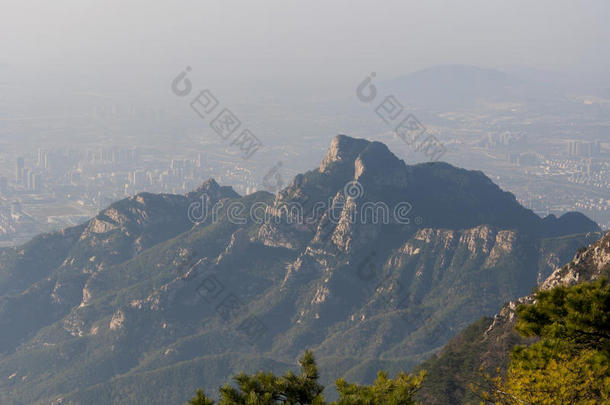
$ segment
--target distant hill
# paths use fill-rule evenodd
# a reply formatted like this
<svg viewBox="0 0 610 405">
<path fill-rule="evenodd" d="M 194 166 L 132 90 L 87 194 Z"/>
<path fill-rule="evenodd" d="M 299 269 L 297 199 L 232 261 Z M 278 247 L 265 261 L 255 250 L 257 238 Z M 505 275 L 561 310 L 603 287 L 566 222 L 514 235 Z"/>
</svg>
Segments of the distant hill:
<svg viewBox="0 0 610 405">
<path fill-rule="evenodd" d="M 529 75 L 515 75 L 498 70 L 464 65 L 440 65 L 427 68 L 408 75 L 389 80 L 383 84 L 384 91 L 397 95 L 400 99 L 418 106 L 443 109 L 470 108 L 485 102 L 529 101 L 547 99 L 552 95 L 556 97 L 560 96 L 552 85 L 538 80 L 533 80 Z"/>
<path fill-rule="evenodd" d="M 187 196 L 142 194 L 115 203 L 83 225 L 39 237 L 22 246 L 0 252 L 0 403 L 7 405 L 61 403 L 89 404 L 182 403 L 200 386 L 212 393 L 235 372 L 265 370 L 280 372 L 295 367 L 295 359 L 307 348 L 313 349 L 326 382 L 343 375 L 354 381 L 370 382 L 379 367 L 392 371 L 409 369 L 436 352 L 466 326 L 482 316 L 494 314 L 506 302 L 526 294 L 572 256 L 573 250 L 600 237 L 598 225 L 581 215 L 541 219 L 480 172 L 460 169 L 442 162 L 410 166 L 392 154 L 384 144 L 341 135 L 334 138 L 319 167 L 298 176 L 276 196 L 262 191 L 243 197 L 211 180 Z M 196 210 L 211 206 L 207 216 Z"/>
</svg>

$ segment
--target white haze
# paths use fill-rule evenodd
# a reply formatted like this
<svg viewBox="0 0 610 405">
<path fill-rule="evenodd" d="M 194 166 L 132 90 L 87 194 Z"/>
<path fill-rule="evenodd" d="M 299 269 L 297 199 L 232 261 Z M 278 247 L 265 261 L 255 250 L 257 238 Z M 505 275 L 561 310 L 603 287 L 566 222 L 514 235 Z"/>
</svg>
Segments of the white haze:
<svg viewBox="0 0 610 405">
<path fill-rule="evenodd" d="M 403 75 L 428 66 L 440 64 L 466 64 L 486 67 L 525 66 L 570 73 L 577 77 L 605 80 L 610 67 L 610 28 L 610 4 L 607 0 L 591 1 L 470 0 L 466 1 L 304 1 L 282 0 L 248 1 L 222 0 L 192 1 L 44 0 L 1 1 L 0 9 L 0 85 L 61 87 L 65 93 L 55 97 L 69 97 L 70 91 L 111 91 L 135 97 L 147 93 L 152 97 L 166 98 L 168 80 L 189 64 L 200 79 L 213 82 L 215 87 L 247 92 L 250 88 L 264 89 L 272 93 L 294 88 L 310 89 L 315 91 L 352 89 L 355 83 L 371 71 L 381 72 L 386 77 Z"/>
</svg>

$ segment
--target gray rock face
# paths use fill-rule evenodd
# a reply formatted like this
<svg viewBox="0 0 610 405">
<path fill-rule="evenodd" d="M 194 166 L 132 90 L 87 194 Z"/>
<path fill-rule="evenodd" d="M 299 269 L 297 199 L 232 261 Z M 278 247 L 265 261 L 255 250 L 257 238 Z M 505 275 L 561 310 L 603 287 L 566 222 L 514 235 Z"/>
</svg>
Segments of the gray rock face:
<svg viewBox="0 0 610 405">
<path fill-rule="evenodd" d="M 319 166 L 319 171 L 323 173 L 328 171 L 336 164 L 345 162 L 349 164 L 355 160 L 359 153 L 369 145 L 369 142 L 365 140 L 352 138 L 344 135 L 338 135 L 333 139 L 326 155 Z"/>
<path fill-rule="evenodd" d="M 610 272 L 610 231 L 605 236 L 598 241 L 594 243 L 585 250 L 577 253 L 571 262 L 557 269 L 538 286 L 542 290 L 548 290 L 560 286 L 570 286 L 583 282 L 596 280 L 603 275 L 608 275 Z M 494 316 L 494 320 L 486 333 L 489 335 L 500 330 L 512 329 L 516 322 L 516 308 L 521 304 L 526 304 L 534 302 L 534 296 L 531 294 L 510 302 L 503 307 L 498 314 Z"/>
</svg>

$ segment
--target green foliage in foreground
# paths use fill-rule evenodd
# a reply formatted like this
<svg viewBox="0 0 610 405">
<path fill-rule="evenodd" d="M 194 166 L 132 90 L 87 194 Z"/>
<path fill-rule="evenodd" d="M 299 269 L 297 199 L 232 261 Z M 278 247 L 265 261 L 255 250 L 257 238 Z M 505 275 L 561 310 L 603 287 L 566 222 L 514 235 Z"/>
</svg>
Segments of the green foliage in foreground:
<svg viewBox="0 0 610 405">
<path fill-rule="evenodd" d="M 511 361 L 505 377 L 499 376 L 491 380 L 492 393 L 482 395 L 486 401 L 498 404 L 591 404 L 610 403 L 610 285 L 605 278 L 595 282 L 585 283 L 570 287 L 558 287 L 551 290 L 537 292 L 535 304 L 521 306 L 516 310 L 519 318 L 516 328 L 519 333 L 526 337 L 537 337 L 541 339 L 530 346 L 516 346 L 511 355 Z"/>
<path fill-rule="evenodd" d="M 318 383 L 319 376 L 313 354 L 308 350 L 300 361 L 301 371 L 299 375 L 289 372 L 279 378 L 272 373 L 260 372 L 254 375 L 240 374 L 234 378 L 238 388 L 226 385 L 220 389 L 220 398 L 219 405 L 251 405 L 300 404 L 321 405 L 328 404 L 322 394 L 324 387 Z M 413 398 L 425 378 L 425 373 L 421 372 L 418 376 L 401 373 L 394 379 L 388 378 L 386 373 L 379 372 L 378 377 L 372 385 L 349 384 L 342 379 L 337 380 L 336 384 L 340 397 L 338 401 L 330 404 L 335 405 L 373 405 L 377 404 L 400 405 L 410 405 L 415 404 Z M 213 405 L 215 402 L 206 396 L 202 390 L 198 390 L 196 396 L 186 405 Z"/>
</svg>

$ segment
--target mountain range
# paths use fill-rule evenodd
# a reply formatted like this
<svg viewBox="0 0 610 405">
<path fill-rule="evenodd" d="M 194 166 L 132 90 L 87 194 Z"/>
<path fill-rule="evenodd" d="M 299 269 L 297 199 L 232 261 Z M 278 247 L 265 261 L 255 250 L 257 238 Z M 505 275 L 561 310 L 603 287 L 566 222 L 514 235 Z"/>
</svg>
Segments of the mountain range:
<svg viewBox="0 0 610 405">
<path fill-rule="evenodd" d="M 461 169 L 442 162 L 408 165 L 391 153 L 384 144 L 338 135 L 318 168 L 297 176 L 275 196 L 264 191 L 242 196 L 210 179 L 189 195 L 141 194 L 118 201 L 82 225 L 37 237 L 24 245 L 0 251 L 0 404 L 160 404 L 183 403 L 199 386 L 212 393 L 234 373 L 264 370 L 279 372 L 296 368 L 296 359 L 306 349 L 314 350 L 325 383 L 341 376 L 360 382 L 371 382 L 377 370 L 410 370 L 436 353 L 469 324 L 499 311 L 506 302 L 525 296 L 570 260 L 576 250 L 602 237 L 596 223 L 577 213 L 542 218 L 520 205 L 512 194 L 502 190 L 481 172 Z M 485 319 L 461 332 L 475 334 L 488 327 Z"/>
<path fill-rule="evenodd" d="M 413 73 L 383 82 L 382 87 L 385 91 L 396 94 L 402 100 L 421 107 L 445 109 L 449 110 L 479 107 L 488 103 L 507 102 L 536 102 L 565 100 L 566 87 L 559 84 L 558 79 L 553 76 L 553 72 L 534 72 L 515 69 L 501 70 L 464 65 L 438 65 L 419 70 Z"/>
</svg>

